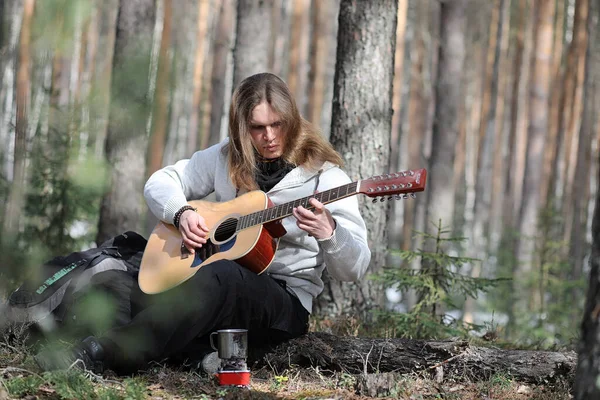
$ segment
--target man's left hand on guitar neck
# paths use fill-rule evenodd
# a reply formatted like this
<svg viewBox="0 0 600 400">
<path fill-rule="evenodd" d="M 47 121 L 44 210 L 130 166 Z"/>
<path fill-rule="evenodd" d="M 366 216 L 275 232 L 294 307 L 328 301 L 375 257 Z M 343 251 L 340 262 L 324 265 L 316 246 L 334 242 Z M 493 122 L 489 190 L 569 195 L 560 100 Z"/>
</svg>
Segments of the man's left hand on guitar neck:
<svg viewBox="0 0 600 400">
<path fill-rule="evenodd" d="M 319 240 L 327 239 L 332 237 L 336 227 L 336 222 L 328 209 L 320 202 L 314 198 L 310 198 L 309 203 L 314 207 L 314 211 L 309 210 L 301 206 L 295 207 L 293 210 L 293 214 L 297 220 L 296 224 L 301 229 L 306 232 L 311 236 Z"/>
</svg>

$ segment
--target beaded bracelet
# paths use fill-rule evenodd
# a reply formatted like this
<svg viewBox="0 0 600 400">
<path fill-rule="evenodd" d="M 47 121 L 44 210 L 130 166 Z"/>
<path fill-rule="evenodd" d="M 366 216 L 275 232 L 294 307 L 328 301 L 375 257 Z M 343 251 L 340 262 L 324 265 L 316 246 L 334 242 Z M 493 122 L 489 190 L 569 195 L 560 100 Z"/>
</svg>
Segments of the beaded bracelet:
<svg viewBox="0 0 600 400">
<path fill-rule="evenodd" d="M 197 209 L 189 205 L 186 205 L 182 207 L 175 213 L 173 221 L 173 224 L 178 230 L 179 228 L 180 219 L 183 213 L 188 210 L 196 211 Z"/>
</svg>

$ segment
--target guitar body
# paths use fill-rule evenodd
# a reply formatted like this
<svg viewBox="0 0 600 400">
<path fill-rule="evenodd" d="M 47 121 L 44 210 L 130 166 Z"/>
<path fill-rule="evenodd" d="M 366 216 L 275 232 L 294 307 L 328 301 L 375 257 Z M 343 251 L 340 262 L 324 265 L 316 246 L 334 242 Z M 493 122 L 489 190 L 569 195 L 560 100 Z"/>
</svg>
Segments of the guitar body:
<svg viewBox="0 0 600 400">
<path fill-rule="evenodd" d="M 373 198 L 388 199 L 405 199 L 425 189 L 427 173 L 426 169 L 419 169 L 381 175 L 350 183 L 276 206 L 272 203 L 265 193 L 261 191 L 250 192 L 228 202 L 216 203 L 198 200 L 189 202 L 205 220 L 206 224 L 209 229 L 208 242 L 192 255 L 182 244 L 182 237 L 178 230 L 172 225 L 159 222 L 149 238 L 141 263 L 138 280 L 140 288 L 147 294 L 160 293 L 177 286 L 191 277 L 203 266 L 219 260 L 232 260 L 259 275 L 266 270 L 273 260 L 280 239 L 286 232 L 281 223 L 282 219 L 293 214 L 293 208 L 300 206 L 312 210 L 309 200 L 313 197 L 324 205 L 359 193 Z"/>
<path fill-rule="evenodd" d="M 280 222 L 253 226 L 230 235 L 225 235 L 217 228 L 236 223 L 238 217 L 266 209 L 271 202 L 263 191 L 253 191 L 227 202 L 217 203 L 198 200 L 188 202 L 204 218 L 209 231 L 208 237 L 215 253 L 204 259 L 201 250 L 189 255 L 182 247 L 182 235 L 173 225 L 159 222 L 151 234 L 142 259 L 138 280 L 141 290 L 148 294 L 160 293 L 177 286 L 191 277 L 203 266 L 219 260 L 232 260 L 258 274 L 264 272 L 271 263 L 277 250 L 278 240 L 285 232 Z"/>
</svg>

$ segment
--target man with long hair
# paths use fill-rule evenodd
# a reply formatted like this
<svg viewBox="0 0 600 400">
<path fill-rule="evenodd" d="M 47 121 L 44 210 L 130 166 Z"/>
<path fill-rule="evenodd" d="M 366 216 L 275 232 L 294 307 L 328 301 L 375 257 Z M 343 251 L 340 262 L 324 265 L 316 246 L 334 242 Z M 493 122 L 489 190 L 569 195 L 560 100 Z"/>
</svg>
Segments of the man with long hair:
<svg viewBox="0 0 600 400">
<path fill-rule="evenodd" d="M 333 278 L 345 281 L 356 281 L 364 275 L 370 260 L 365 223 L 360 214 L 356 197 L 348 197 L 325 206 L 314 198 L 309 199 L 310 207 L 295 206 L 292 216 L 282 219 L 286 233 L 280 240 L 275 256 L 266 273 L 258 275 L 230 260 L 220 260 L 201 267 L 195 275 L 175 288 L 151 297 L 153 302 L 134 317 L 131 323 L 111 330 L 99 338 L 89 337 L 60 356 L 37 355 L 38 364 L 46 370 L 67 367 L 80 358 L 88 368 L 102 366 L 120 372 L 134 371 L 153 360 L 191 356 L 193 346 L 205 349 L 210 333 L 219 329 L 234 328 L 248 329 L 250 347 L 274 345 L 306 333 L 313 300 L 323 289 L 321 275 L 325 267 Z M 187 201 L 201 199 L 213 193 L 217 202 L 229 201 L 249 191 L 263 190 L 274 204 L 282 204 L 349 183 L 350 179 L 340 168 L 343 160 L 313 125 L 301 117 L 287 85 L 277 75 L 262 73 L 245 78 L 233 94 L 229 117 L 229 137 L 222 142 L 154 173 L 145 184 L 144 194 L 150 209 L 157 218 L 178 228 L 185 246 L 192 254 L 206 247 L 209 229 L 201 213 L 189 205 Z"/>
</svg>

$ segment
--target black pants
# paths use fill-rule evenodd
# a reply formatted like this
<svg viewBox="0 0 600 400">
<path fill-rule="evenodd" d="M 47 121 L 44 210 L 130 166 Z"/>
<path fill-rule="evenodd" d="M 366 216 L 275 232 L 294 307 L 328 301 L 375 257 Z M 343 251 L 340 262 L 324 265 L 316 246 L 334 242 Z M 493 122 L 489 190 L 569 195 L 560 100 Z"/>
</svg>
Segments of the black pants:
<svg viewBox="0 0 600 400">
<path fill-rule="evenodd" d="M 257 275 L 232 261 L 223 260 L 204 266 L 188 281 L 164 293 L 148 296 L 150 304 L 140 311 L 129 324 L 108 331 L 100 340 L 106 352 L 105 366 L 118 372 L 127 373 L 144 367 L 148 362 L 169 357 L 183 358 L 192 357 L 191 349 L 206 348 L 209 334 L 217 329 L 236 328 L 248 329 L 249 348 L 263 348 L 270 345 L 274 345 L 306 333 L 309 314 L 297 298 L 285 289 L 285 284 L 272 278 L 268 274 Z"/>
</svg>

